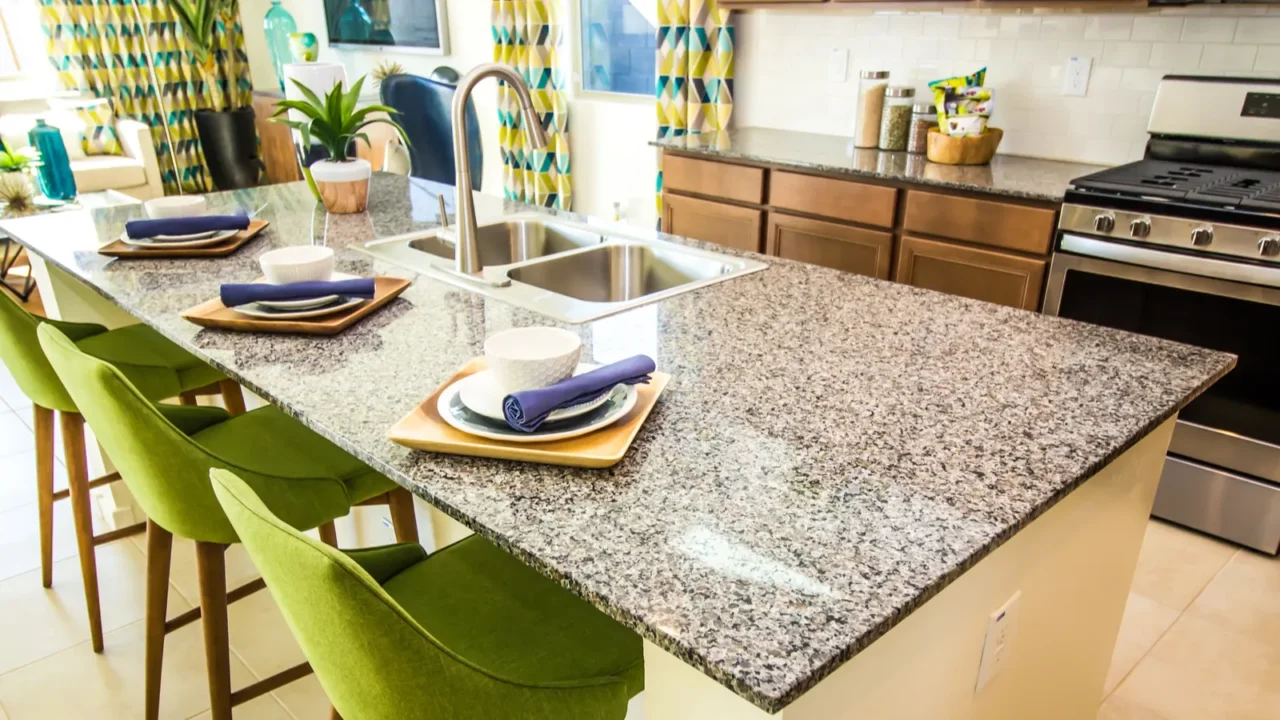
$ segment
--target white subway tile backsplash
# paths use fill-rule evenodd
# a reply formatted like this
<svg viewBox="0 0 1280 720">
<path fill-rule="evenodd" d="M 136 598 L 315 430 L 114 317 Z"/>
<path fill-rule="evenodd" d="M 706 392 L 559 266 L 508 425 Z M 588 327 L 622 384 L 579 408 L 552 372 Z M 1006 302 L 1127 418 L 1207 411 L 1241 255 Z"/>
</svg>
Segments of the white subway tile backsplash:
<svg viewBox="0 0 1280 720">
<path fill-rule="evenodd" d="M 1263 44 L 1280 44 L 1280 17 L 1256 17 L 1238 23 L 1234 39 L 1238 43 Z"/>
<path fill-rule="evenodd" d="M 1085 17 L 1068 15 L 1051 16 L 1041 18 L 1039 37 L 1043 38 L 1064 40 L 1069 39 L 1078 39 L 1084 37 L 1086 21 Z"/>
<path fill-rule="evenodd" d="M 1232 42 L 1237 28 L 1237 17 L 1187 17 L 1184 23 L 1181 40 L 1188 42 Z"/>
<path fill-rule="evenodd" d="M 1131 36 L 1133 22 L 1132 18 L 1123 16 L 1099 15 L 1086 18 L 1085 38 L 1089 39 L 1110 40 L 1126 40 Z"/>
<path fill-rule="evenodd" d="M 1096 66 L 1092 68 L 1089 80 L 1089 88 L 1094 91 L 1119 89 L 1121 83 L 1122 69 L 1100 66 Z"/>
<path fill-rule="evenodd" d="M 1203 49 L 1203 45 L 1192 43 L 1153 43 L 1149 63 L 1151 67 L 1174 71 L 1184 71 L 1198 69 Z"/>
<path fill-rule="evenodd" d="M 1105 43 L 1102 59 L 1104 64 L 1119 67 L 1139 67 L 1146 66 L 1149 60 L 1151 52 L 1151 43 L 1126 41 L 1110 41 Z"/>
<path fill-rule="evenodd" d="M 1034 38 L 1038 36 L 1040 27 L 1040 18 L 1025 16 L 1001 16 L 999 36 L 1003 38 Z"/>
<path fill-rule="evenodd" d="M 1199 68 L 1204 71 L 1223 72 L 1233 72 L 1248 71 L 1253 69 L 1258 49 L 1256 46 L 1219 44 L 1206 44 L 1202 54 Z"/>
<path fill-rule="evenodd" d="M 1268 73 L 1280 76 L 1280 45 L 1269 45 L 1260 47 L 1255 61 L 1254 70 L 1261 73 Z"/>
<path fill-rule="evenodd" d="M 1060 61 L 1057 43 L 1034 40 L 1015 40 L 1015 51 L 1014 60 L 1019 63 L 1050 63 L 1056 61 Z"/>
<path fill-rule="evenodd" d="M 924 16 L 918 15 L 898 15 L 889 17 L 889 32 L 896 35 L 906 36 L 919 35 L 923 33 L 924 20 Z"/>
<path fill-rule="evenodd" d="M 889 31 L 889 18 L 882 16 L 870 16 L 868 17 L 859 17 L 854 30 L 854 37 L 870 37 L 886 35 Z M 777 26 L 785 23 L 781 22 L 789 19 L 792 15 L 781 15 L 774 19 Z"/>
<path fill-rule="evenodd" d="M 1141 16 L 1133 19 L 1131 39 L 1137 41 L 1175 41 L 1180 40 L 1184 22 L 1183 18 L 1173 17 L 1147 16 Z"/>
<path fill-rule="evenodd" d="M 1123 68 L 1120 88 L 1126 90 L 1140 91 L 1156 87 L 1164 73 L 1162 69 L 1144 68 Z"/>
<path fill-rule="evenodd" d="M 928 37 L 957 37 L 960 30 L 961 20 L 960 16 L 931 14 L 925 16 L 924 35 Z"/>
<path fill-rule="evenodd" d="M 998 16 L 986 15 L 966 15 L 961 17 L 960 37 L 969 38 L 993 38 L 999 35 L 1001 20 Z"/>
<path fill-rule="evenodd" d="M 1086 57 L 1100 59 L 1104 51 L 1105 45 L 1104 41 L 1090 40 L 1065 40 L 1058 43 L 1058 52 L 1063 60 L 1070 57 Z"/>
</svg>

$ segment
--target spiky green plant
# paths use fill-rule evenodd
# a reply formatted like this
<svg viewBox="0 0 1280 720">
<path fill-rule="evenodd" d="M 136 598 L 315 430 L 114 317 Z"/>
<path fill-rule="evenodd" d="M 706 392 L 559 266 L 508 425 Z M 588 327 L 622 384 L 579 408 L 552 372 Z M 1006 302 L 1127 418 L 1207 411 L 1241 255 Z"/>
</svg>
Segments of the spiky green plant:
<svg viewBox="0 0 1280 720">
<path fill-rule="evenodd" d="M 43 165 L 40 153 L 33 148 L 28 147 L 9 151 L 0 151 L 0 172 L 20 172 L 39 167 Z"/>
<path fill-rule="evenodd" d="M 363 128 L 381 122 L 391 125 L 407 147 L 410 143 L 404 130 L 391 116 L 399 113 L 393 108 L 379 104 L 372 104 L 357 108 L 356 106 L 365 77 L 361 76 L 345 94 L 340 84 L 335 84 L 333 88 L 323 99 L 312 90 L 296 80 L 291 80 L 304 96 L 303 100 L 282 100 L 277 103 L 277 110 L 272 119 L 300 132 L 303 147 L 309 147 L 314 140 L 327 149 L 333 162 L 342 162 L 351 159 L 349 152 L 352 141 L 360 139 L 370 146 L 371 142 Z M 306 117 L 306 121 L 295 121 L 283 116 L 290 110 L 298 111 Z M 388 118 L 370 118 L 371 113 L 385 112 Z"/>
<path fill-rule="evenodd" d="M 233 28 L 239 11 L 238 0 L 167 0 L 167 4 L 181 25 L 196 68 L 204 83 L 204 91 L 197 94 L 210 109 L 231 110 L 237 97 L 236 84 L 239 71 L 236 52 L 225 52 L 223 64 L 218 64 L 219 34 L 219 21 L 228 29 Z M 223 42 L 230 44 L 231 38 L 222 38 Z"/>
<path fill-rule="evenodd" d="M 393 75 L 405 73 L 405 68 L 399 63 L 394 61 L 386 60 L 377 64 L 372 73 L 375 88 L 379 88 L 383 80 Z"/>
</svg>

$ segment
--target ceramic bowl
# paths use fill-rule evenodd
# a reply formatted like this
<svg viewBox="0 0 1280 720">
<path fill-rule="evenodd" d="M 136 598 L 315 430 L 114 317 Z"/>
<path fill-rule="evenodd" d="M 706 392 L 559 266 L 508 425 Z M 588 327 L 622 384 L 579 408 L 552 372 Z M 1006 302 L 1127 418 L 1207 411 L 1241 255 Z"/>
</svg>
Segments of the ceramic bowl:
<svg viewBox="0 0 1280 720">
<path fill-rule="evenodd" d="M 487 339 L 484 346 L 486 360 L 495 377 L 496 389 L 504 395 L 523 390 L 545 387 L 570 377 L 578 364 L 581 353 L 581 340 L 577 334 L 562 329 L 549 327 L 530 327 L 507 330 L 497 333 Z"/>
<path fill-rule="evenodd" d="M 153 219 L 158 219 L 197 216 L 205 213 L 207 209 L 206 199 L 202 196 L 171 196 L 149 200 L 143 203 L 147 216 Z"/>
<path fill-rule="evenodd" d="M 314 281 L 328 281 L 333 273 L 334 261 L 334 253 L 331 248 L 319 246 L 294 246 L 273 250 L 262 255 L 259 260 L 263 272 L 268 282 L 274 284 Z"/>
</svg>

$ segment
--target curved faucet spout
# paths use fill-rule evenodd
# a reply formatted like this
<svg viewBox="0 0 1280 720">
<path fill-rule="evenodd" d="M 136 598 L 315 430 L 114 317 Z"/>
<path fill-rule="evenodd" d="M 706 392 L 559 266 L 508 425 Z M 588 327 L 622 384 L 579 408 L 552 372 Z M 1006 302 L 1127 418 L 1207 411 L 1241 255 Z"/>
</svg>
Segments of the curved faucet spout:
<svg viewBox="0 0 1280 720">
<path fill-rule="evenodd" d="M 455 91 L 452 107 L 453 139 L 455 159 L 455 179 L 457 243 L 455 253 L 455 269 L 457 273 L 479 278 L 483 269 L 480 263 L 477 242 L 477 225 L 473 203 L 469 153 L 466 136 L 465 108 L 474 87 L 486 77 L 495 77 L 506 82 L 515 92 L 520 103 L 527 138 L 534 149 L 544 148 L 547 144 L 546 133 L 534 108 L 529 88 L 520 74 L 509 66 L 497 63 L 487 63 L 475 67 L 460 80 Z"/>
</svg>

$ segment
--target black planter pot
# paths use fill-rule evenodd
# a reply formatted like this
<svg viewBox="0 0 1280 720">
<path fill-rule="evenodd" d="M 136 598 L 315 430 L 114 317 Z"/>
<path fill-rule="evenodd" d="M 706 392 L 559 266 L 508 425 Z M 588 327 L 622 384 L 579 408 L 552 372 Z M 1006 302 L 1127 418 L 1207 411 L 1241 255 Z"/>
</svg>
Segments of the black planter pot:
<svg viewBox="0 0 1280 720">
<path fill-rule="evenodd" d="M 264 166 L 258 156 L 258 144 L 254 121 L 255 117 L 252 107 L 244 107 L 229 111 L 196 110 L 195 119 L 210 177 L 218 190 L 229 190 L 257 186 Z"/>
</svg>

